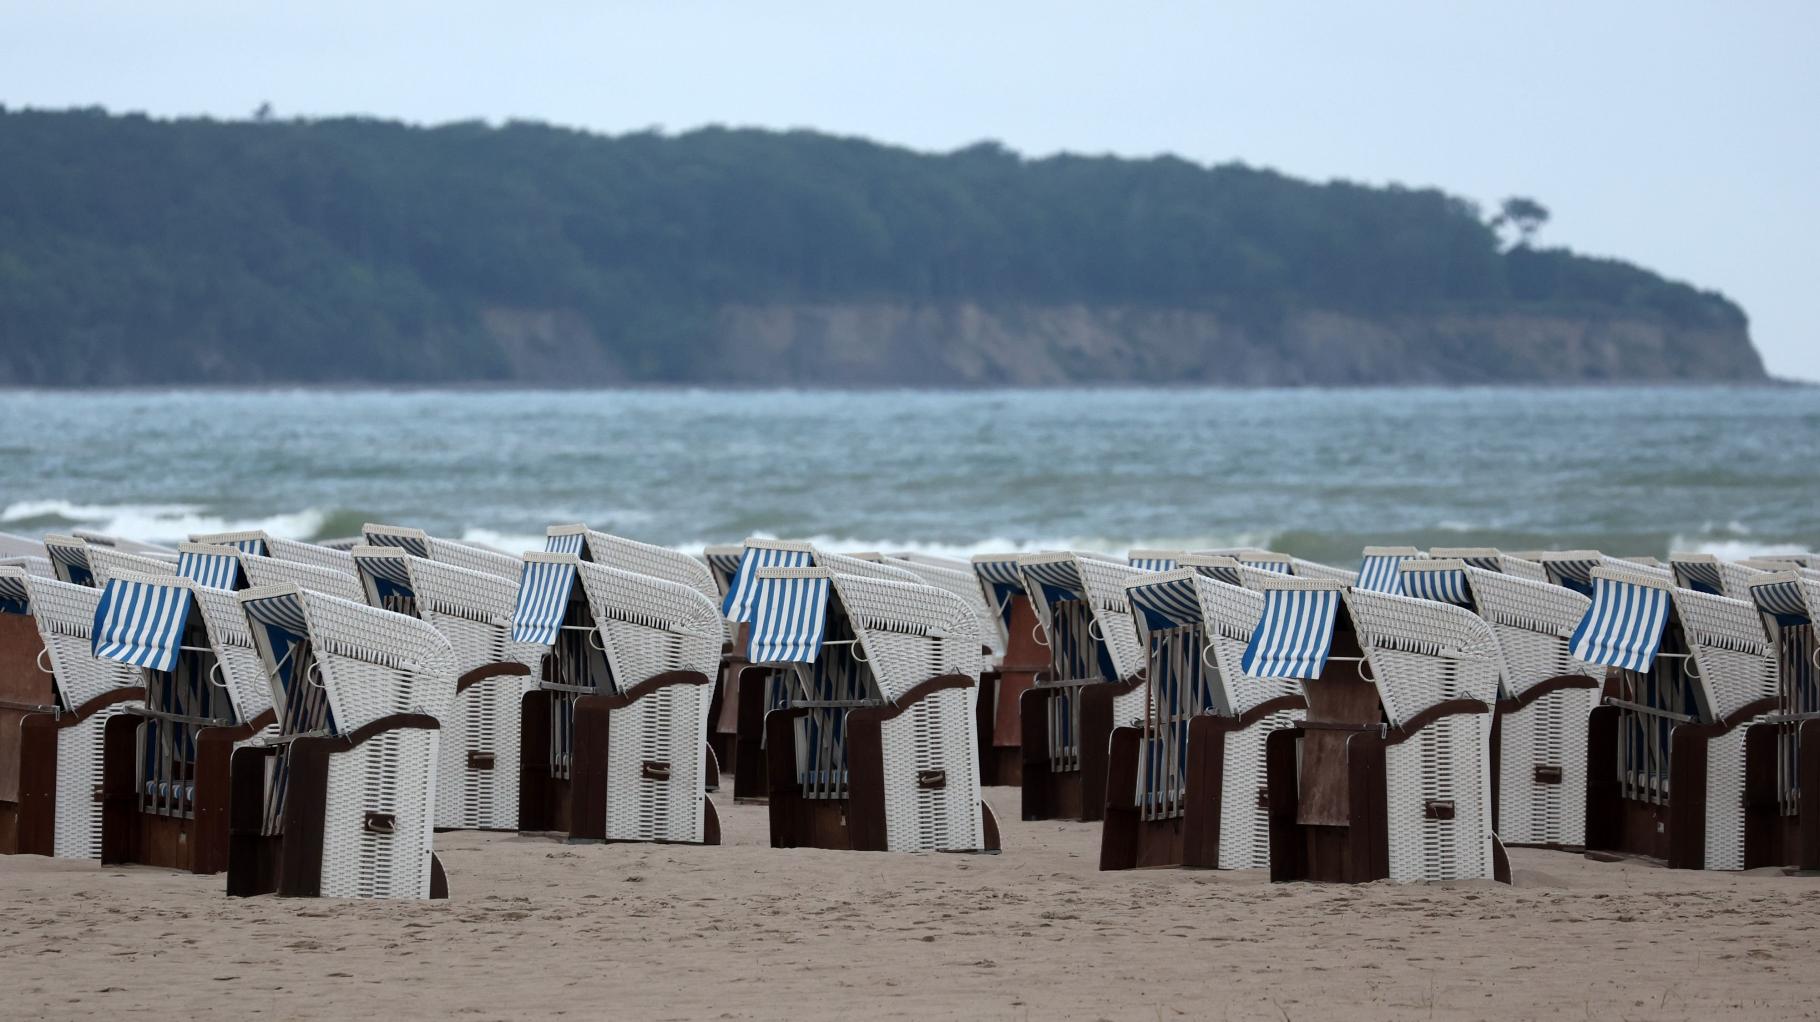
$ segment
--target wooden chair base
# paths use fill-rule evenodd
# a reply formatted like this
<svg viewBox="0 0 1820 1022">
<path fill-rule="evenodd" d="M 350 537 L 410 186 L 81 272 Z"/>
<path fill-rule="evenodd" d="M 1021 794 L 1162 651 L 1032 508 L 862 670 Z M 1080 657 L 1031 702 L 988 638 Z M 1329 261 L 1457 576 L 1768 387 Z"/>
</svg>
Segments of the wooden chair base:
<svg viewBox="0 0 1820 1022">
<path fill-rule="evenodd" d="M 768 770 L 769 766 L 765 748 L 767 692 L 775 670 L 760 666 L 746 666 L 739 673 L 732 694 L 737 697 L 737 730 L 732 742 L 733 766 L 733 796 L 736 802 L 746 803 L 765 802 L 769 796 Z"/>
<path fill-rule="evenodd" d="M 1023 732 L 1021 750 L 1022 820 L 1061 820 L 1097 821 L 1103 819 L 1110 743 L 1114 723 L 1113 700 L 1143 683 L 1136 678 L 1118 683 L 1096 684 L 1070 689 L 1080 701 L 1079 770 L 1055 770 L 1047 754 L 1048 702 L 1065 690 L 1038 685 L 1025 691 L 1021 697 L 1020 714 Z"/>
<path fill-rule="evenodd" d="M 1781 751 L 1780 724 L 1750 724 L 1745 739 L 1746 778 L 1745 803 L 1745 869 L 1779 865 L 1803 872 L 1820 870 L 1820 720 L 1806 720 L 1798 723 L 1799 774 L 1795 785 L 1800 794 L 1794 815 L 1784 813 L 1776 768 Z"/>
</svg>

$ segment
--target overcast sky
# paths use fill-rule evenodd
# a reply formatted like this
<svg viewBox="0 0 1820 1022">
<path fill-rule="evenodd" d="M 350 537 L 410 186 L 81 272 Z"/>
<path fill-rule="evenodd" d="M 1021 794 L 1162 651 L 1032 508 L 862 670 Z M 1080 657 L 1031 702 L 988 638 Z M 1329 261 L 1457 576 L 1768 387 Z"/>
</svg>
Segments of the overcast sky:
<svg viewBox="0 0 1820 1022">
<path fill-rule="evenodd" d="M 281 116 L 365 113 L 417 122 L 525 117 L 613 132 L 655 126 L 675 131 L 705 124 L 807 127 L 939 150 L 994 138 L 1027 153 L 1179 154 L 1205 163 L 1237 159 L 1307 177 L 1437 186 L 1488 204 L 1513 193 L 1536 197 L 1554 213 L 1542 239 L 1588 253 L 1617 256 L 1726 294 L 1743 304 L 1772 373 L 1820 380 L 1820 306 L 1813 301 L 1813 234 L 1820 216 L 1820 2 L 1562 2 L 1182 3 L 1091 4 L 1044 0 L 801 3 L 699 2 L 505 4 L 472 0 L 289 3 L 0 0 L 0 104 L 45 107 L 95 104 L 162 115 L 244 116 L 268 100 Z"/>
</svg>

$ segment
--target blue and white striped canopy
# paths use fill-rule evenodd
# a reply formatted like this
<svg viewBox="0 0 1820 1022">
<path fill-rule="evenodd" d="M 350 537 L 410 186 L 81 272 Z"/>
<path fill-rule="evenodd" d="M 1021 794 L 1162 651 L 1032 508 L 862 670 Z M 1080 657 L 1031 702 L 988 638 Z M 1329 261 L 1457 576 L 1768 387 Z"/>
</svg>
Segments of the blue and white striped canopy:
<svg viewBox="0 0 1820 1022">
<path fill-rule="evenodd" d="M 549 646 L 554 644 L 567 608 L 576 577 L 576 567 L 573 562 L 564 560 L 546 560 L 528 555 L 521 576 L 520 590 L 514 616 L 512 637 L 513 641 Z"/>
<path fill-rule="evenodd" d="M 86 542 L 62 537 L 45 536 L 44 542 L 56 576 L 62 581 L 76 585 L 93 586 L 94 578 L 88 560 Z"/>
<path fill-rule="evenodd" d="M 1006 625 L 1010 623 L 1012 598 L 1024 594 L 1024 585 L 1015 557 L 981 558 L 973 561 L 972 566 L 976 576 L 982 583 Z"/>
<path fill-rule="evenodd" d="M 1146 570 L 1159 572 L 1172 570 L 1177 567 L 1177 563 L 1173 558 L 1159 557 L 1128 557 L 1129 566 Z"/>
<path fill-rule="evenodd" d="M 1243 574 L 1240 569 L 1241 563 L 1228 559 L 1229 563 L 1220 563 L 1216 564 L 1200 562 L 1189 565 L 1198 574 L 1230 585 L 1239 586 L 1243 584 Z"/>
<path fill-rule="evenodd" d="M 1571 638 L 1572 656 L 1583 661 L 1645 673 L 1650 670 L 1660 645 L 1670 610 L 1671 593 L 1664 587 L 1595 576 L 1592 580 L 1592 602 Z"/>
<path fill-rule="evenodd" d="M 1724 595 L 1724 583 L 1719 564 L 1715 560 L 1701 559 L 1684 559 L 1671 557 L 1670 564 L 1678 586 L 1706 594 Z"/>
<path fill-rule="evenodd" d="M 1052 602 L 1086 598 L 1085 585 L 1081 579 L 1077 563 L 1072 557 L 1060 560 L 1021 562 L 1021 569 L 1028 580 L 1036 582 L 1042 588 L 1045 599 Z"/>
<path fill-rule="evenodd" d="M 772 577 L 755 574 L 750 581 L 753 607 L 747 658 L 751 663 L 813 663 L 818 657 L 826 628 L 827 607 L 831 585 L 829 576 Z"/>
<path fill-rule="evenodd" d="M 277 595 L 242 601 L 243 610 L 250 621 L 255 624 L 275 628 L 301 639 L 309 636 L 310 631 L 300 592 L 293 591 Z"/>
<path fill-rule="evenodd" d="M 712 570 L 730 577 L 736 573 L 742 560 L 742 553 L 732 553 L 717 551 L 704 551 L 704 559 Z"/>
<path fill-rule="evenodd" d="M 425 558 L 429 557 L 427 540 L 425 536 L 411 532 L 400 532 L 383 529 L 363 530 L 363 536 L 367 544 L 374 546 L 391 547 L 399 548 L 410 555 Z"/>
<path fill-rule="evenodd" d="M 1361 563 L 1356 588 L 1368 591 L 1396 594 L 1402 591 L 1398 575 L 1399 569 L 1403 562 L 1415 555 L 1409 552 L 1387 552 L 1368 549 Z"/>
<path fill-rule="evenodd" d="M 755 576 L 757 569 L 769 567 L 808 567 L 813 565 L 813 551 L 806 549 L 785 549 L 761 546 L 747 546 L 742 555 L 740 565 L 723 603 L 723 616 L 734 621 L 748 621 L 752 612 Z"/>
<path fill-rule="evenodd" d="M 394 585 L 409 590 L 413 584 L 407 559 L 410 555 L 400 548 L 400 552 L 396 555 L 363 550 L 355 559 L 355 564 L 360 571 L 376 579 L 381 579 Z"/>
<path fill-rule="evenodd" d="M 1400 572 L 1401 591 L 1404 596 L 1446 603 L 1469 608 L 1473 606 L 1473 599 L 1465 571 L 1457 566 L 1437 566 L 1435 562 L 1412 560 L 1402 565 Z"/>
<path fill-rule="evenodd" d="M 1551 583 L 1564 587 L 1588 596 L 1592 595 L 1593 589 L 1591 571 L 1605 562 L 1602 556 L 1590 555 L 1577 557 L 1545 556 L 1542 561 L 1546 573 Z"/>
<path fill-rule="evenodd" d="M 1340 591 L 1336 588 L 1269 588 L 1264 591 L 1264 609 L 1242 659 L 1242 671 L 1253 677 L 1312 679 L 1320 675 L 1331 648 L 1335 618 L 1340 604 Z"/>
<path fill-rule="evenodd" d="M 92 653 L 97 657 L 159 671 L 172 671 L 175 666 L 192 599 L 190 591 L 182 585 L 159 584 L 115 578 L 108 582 L 97 605 L 92 632 Z"/>
<path fill-rule="evenodd" d="M 9 573 L 0 574 L 0 613 L 26 615 L 30 613 L 30 595 L 22 572 L 16 575 Z"/>
<path fill-rule="evenodd" d="M 268 551 L 265 536 L 261 533 L 221 533 L 192 535 L 191 541 L 204 544 L 230 547 L 243 553 L 267 557 Z"/>
<path fill-rule="evenodd" d="M 1749 591 L 1753 601 L 1761 612 L 1771 615 L 1784 626 L 1812 624 L 1811 611 L 1806 600 L 1801 579 L 1793 574 L 1785 576 L 1779 574 L 1750 583 Z"/>
<path fill-rule="evenodd" d="M 180 550 L 177 567 L 178 575 L 210 588 L 226 590 L 237 590 L 245 587 L 238 557 L 224 550 L 219 553 L 207 552 L 191 549 Z"/>
<path fill-rule="evenodd" d="M 1279 574 L 1292 574 L 1292 566 L 1290 561 L 1285 558 L 1240 558 L 1240 563 L 1246 567 Z"/>
<path fill-rule="evenodd" d="M 1147 628 L 1154 630 L 1188 626 L 1202 623 L 1202 614 L 1198 592 L 1193 576 L 1182 576 L 1126 587 L 1126 598 L 1132 608 L 1142 614 Z"/>
<path fill-rule="evenodd" d="M 1468 566 L 1491 571 L 1502 571 L 1503 564 L 1501 551 L 1491 548 L 1432 548 L 1429 553 L 1432 558 L 1459 560 Z"/>
<path fill-rule="evenodd" d="M 546 534 L 545 552 L 569 554 L 578 556 L 582 554 L 586 536 L 585 530 L 559 533 L 552 531 Z"/>
</svg>

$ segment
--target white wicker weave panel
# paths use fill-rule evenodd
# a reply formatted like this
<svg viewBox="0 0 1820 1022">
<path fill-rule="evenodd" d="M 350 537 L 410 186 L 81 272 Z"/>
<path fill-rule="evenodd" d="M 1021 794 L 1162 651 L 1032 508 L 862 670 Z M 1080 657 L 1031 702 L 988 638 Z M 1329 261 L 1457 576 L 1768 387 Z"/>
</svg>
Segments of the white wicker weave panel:
<svg viewBox="0 0 1820 1022">
<path fill-rule="evenodd" d="M 346 753 L 330 756 L 324 824 L 321 893 L 323 897 L 428 898 L 430 891 L 435 777 L 438 754 L 437 730 L 407 730 L 384 733 Z M 393 814 L 396 824 L 391 834 L 372 833 L 363 826 L 368 812 Z"/>
<path fill-rule="evenodd" d="M 590 530 L 586 533 L 588 550 L 592 561 L 608 567 L 665 580 L 696 590 L 718 605 L 720 597 L 712 573 L 704 563 L 687 554 L 671 549 Z"/>
<path fill-rule="evenodd" d="M 1269 828 L 1268 807 L 1260 804 L 1259 793 L 1264 789 L 1266 777 L 1265 751 L 1268 734 L 1303 718 L 1303 711 L 1297 710 L 1272 713 L 1243 730 L 1226 734 L 1221 776 L 1221 812 L 1218 869 L 1269 868 Z"/>
<path fill-rule="evenodd" d="M 1744 868 L 1745 791 L 1745 728 L 1739 727 L 1709 742 L 1707 748 L 1705 839 L 1705 868 L 1711 870 L 1736 870 Z"/>
<path fill-rule="evenodd" d="M 303 600 L 317 659 L 337 725 L 345 732 L 388 714 L 418 712 L 444 718 L 453 699 L 456 676 L 452 647 L 433 627 L 417 619 L 317 593 L 304 592 Z"/>
<path fill-rule="evenodd" d="M 1119 678 L 1129 678 L 1145 668 L 1147 659 L 1123 588 L 1128 580 L 1150 574 L 1143 569 L 1115 562 L 1076 556 L 1075 561 L 1092 608 L 1100 637 L 1106 647 Z"/>
<path fill-rule="evenodd" d="M 1386 752 L 1386 773 L 1390 879 L 1398 882 L 1493 878 L 1489 753 L 1490 714 L 1474 714 L 1443 717 Z M 1425 806 L 1429 800 L 1449 801 L 1453 806 L 1453 819 L 1426 819 Z"/>
<path fill-rule="evenodd" d="M 916 702 L 896 718 L 883 722 L 882 733 L 887 849 L 893 851 L 978 850 L 984 843 L 975 721 L 970 690 L 944 689 Z M 933 789 L 918 787 L 917 775 L 922 770 L 942 770 L 945 774 L 945 786 Z"/>
<path fill-rule="evenodd" d="M 490 575 L 507 580 L 515 585 L 522 571 L 523 561 L 518 557 L 466 543 L 434 537 L 426 537 L 426 545 L 431 561 Z"/>
<path fill-rule="evenodd" d="M 176 571 L 176 564 L 172 561 L 127 552 L 104 546 L 90 545 L 88 549 L 88 561 L 95 580 L 95 588 L 103 588 L 108 581 L 123 573 L 159 576 L 174 576 Z"/>
<path fill-rule="evenodd" d="M 102 590 L 29 575 L 25 581 L 29 594 L 34 619 L 46 650 L 44 658 L 51 668 L 56 689 L 65 707 L 74 709 L 107 692 L 140 684 L 140 672 L 137 667 L 92 656 L 91 645 L 93 621 Z"/>
<path fill-rule="evenodd" d="M 942 674 L 962 674 L 977 678 L 982 667 L 980 623 L 965 601 L 951 593 L 926 585 L 836 574 L 831 582 L 858 637 L 876 684 L 884 698 L 895 700 L 920 683 Z"/>
<path fill-rule="evenodd" d="M 351 553 L 307 542 L 267 537 L 265 541 L 268 554 L 273 558 L 301 563 L 336 571 L 352 576 L 358 574 Z"/>
<path fill-rule="evenodd" d="M 712 690 L 706 685 L 667 686 L 614 713 L 609 726 L 606 839 L 629 841 L 701 842 L 704 834 L 705 764 L 708 708 Z M 642 767 L 645 762 L 667 764 L 668 779 L 647 778 Z"/>
<path fill-rule="evenodd" d="M 591 562 L 579 562 L 577 572 L 603 646 L 615 685 L 623 692 L 641 682 L 670 670 L 688 670 L 714 677 L 724 639 L 724 621 L 714 600 L 694 587 Z"/>
<path fill-rule="evenodd" d="M 102 804 L 93 797 L 102 780 L 103 736 L 107 721 L 125 708 L 125 704 L 116 704 L 105 708 L 73 727 L 60 729 L 57 736 L 56 802 L 53 825 L 53 855 L 58 859 L 98 860 L 101 852 Z"/>
<path fill-rule="evenodd" d="M 500 676 L 475 683 L 456 696 L 448 715 L 442 721 L 436 796 L 435 825 L 446 828 L 512 830 L 518 825 L 522 701 L 535 682 L 525 676 Z M 492 768 L 469 768 L 469 753 L 492 754 Z"/>
<path fill-rule="evenodd" d="M 1759 612 L 1753 603 L 1682 589 L 1673 590 L 1674 611 L 1692 652 L 1700 676 L 1693 682 L 1704 691 L 1711 711 L 1723 719 L 1753 701 L 1777 695 L 1777 667 L 1775 649 L 1766 632 Z"/>
<path fill-rule="evenodd" d="M 348 555 L 350 568 L 346 571 L 301 561 L 247 554 L 241 556 L 242 569 L 250 586 L 294 585 L 305 589 L 358 603 L 366 600 L 365 591 L 359 578 L 352 569 L 352 555 Z"/>
<path fill-rule="evenodd" d="M 1585 841 L 1585 797 L 1587 778 L 1587 728 L 1590 712 L 1599 704 L 1600 692 L 1595 688 L 1556 690 L 1515 712 L 1502 715 L 1499 727 L 1500 751 L 1499 834 L 1506 843 L 1583 846 Z M 1538 767 L 1559 767 L 1561 775 L 1560 783 L 1538 783 L 1535 772 Z"/>
<path fill-rule="evenodd" d="M 1447 604 L 1355 589 L 1343 594 L 1391 723 L 1406 721 L 1424 709 L 1450 699 L 1465 698 L 1496 702 L 1500 669 L 1497 641 L 1489 625 L 1472 613 Z"/>
</svg>

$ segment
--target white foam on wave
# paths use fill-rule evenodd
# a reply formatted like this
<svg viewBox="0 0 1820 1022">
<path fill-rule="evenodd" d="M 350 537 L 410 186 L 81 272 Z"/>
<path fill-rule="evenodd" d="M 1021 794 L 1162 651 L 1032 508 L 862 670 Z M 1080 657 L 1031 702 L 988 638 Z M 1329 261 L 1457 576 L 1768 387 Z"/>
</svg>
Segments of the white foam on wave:
<svg viewBox="0 0 1820 1022">
<path fill-rule="evenodd" d="M 326 513 L 313 509 L 249 518 L 232 518 L 208 512 L 205 506 L 185 504 L 142 504 L 98 505 L 51 499 L 13 502 L 0 511 L 0 523 L 36 522 L 50 523 L 50 532 L 63 527 L 79 527 L 87 531 L 144 542 L 171 544 L 188 538 L 191 534 L 254 530 L 262 530 L 275 537 L 302 540 L 316 536 L 326 520 Z"/>
<path fill-rule="evenodd" d="M 1671 554 L 1685 551 L 1711 554 L 1723 561 L 1733 561 L 1762 556 L 1809 553 L 1808 547 L 1798 544 L 1783 544 L 1728 540 L 1692 540 L 1676 535 L 1671 544 Z"/>
</svg>

